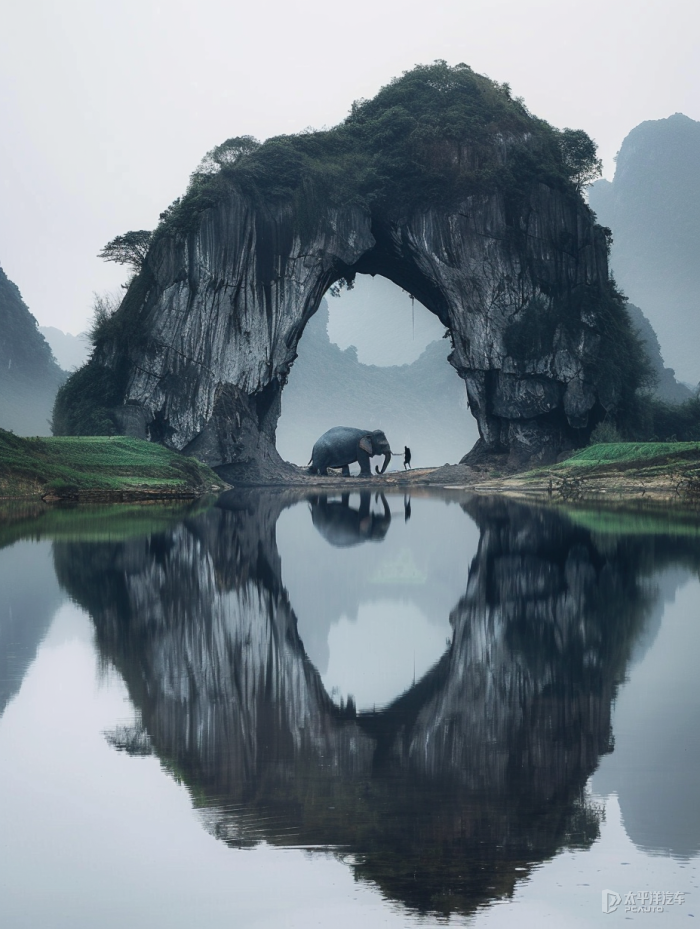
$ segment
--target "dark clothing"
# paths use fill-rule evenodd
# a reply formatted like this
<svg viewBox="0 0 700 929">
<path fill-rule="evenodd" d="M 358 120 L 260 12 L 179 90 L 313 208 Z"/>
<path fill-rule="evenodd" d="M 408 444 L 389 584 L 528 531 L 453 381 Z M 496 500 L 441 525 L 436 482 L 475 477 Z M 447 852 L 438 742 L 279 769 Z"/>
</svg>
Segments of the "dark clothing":
<svg viewBox="0 0 700 929">
<path fill-rule="evenodd" d="M 404 460 L 403 464 L 405 469 L 411 467 L 411 451 L 409 447 L 405 445 L 404 452 Z"/>
</svg>

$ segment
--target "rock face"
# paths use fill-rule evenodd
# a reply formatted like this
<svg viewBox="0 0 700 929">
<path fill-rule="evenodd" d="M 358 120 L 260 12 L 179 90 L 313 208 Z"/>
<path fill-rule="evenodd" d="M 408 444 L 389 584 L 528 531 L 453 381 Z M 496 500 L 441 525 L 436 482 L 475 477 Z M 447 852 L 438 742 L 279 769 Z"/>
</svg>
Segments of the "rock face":
<svg viewBox="0 0 700 929">
<path fill-rule="evenodd" d="M 594 374 L 602 337 L 597 314 L 581 312 L 570 332 L 558 325 L 537 358 L 510 353 L 507 336 L 514 323 L 526 318 L 534 299 L 558 288 L 601 289 L 607 284 L 606 241 L 583 203 L 575 206 L 544 186 L 533 191 L 518 225 L 525 232 L 525 255 L 512 245 L 504 198 L 498 196 L 465 202 L 457 212 L 431 211 L 379 228 L 369 214 L 357 209 L 325 210 L 311 238 L 301 237 L 290 209 L 260 210 L 239 192 L 205 213 L 197 230 L 186 237 L 164 237 L 156 245 L 141 276 L 148 278 L 147 292 L 137 311 L 144 343 L 127 345 L 114 339 L 102 346 L 92 364 L 115 370 L 127 360 L 127 374 L 117 418 L 123 431 L 162 441 L 170 447 L 194 455 L 231 478 L 271 475 L 284 468 L 274 446 L 281 394 L 306 322 L 315 313 L 326 290 L 342 276 L 358 273 L 383 274 L 415 295 L 449 327 L 454 347 L 449 360 L 465 383 L 469 404 L 478 423 L 482 447 L 493 452 L 510 452 L 519 459 L 550 460 L 586 433 L 600 408 L 600 391 Z"/>
<path fill-rule="evenodd" d="M 449 193 L 410 204 L 386 180 L 381 196 L 349 197 L 340 206 L 321 182 L 300 175 L 290 195 L 250 185 L 243 174 L 221 172 L 221 183 L 207 200 L 190 193 L 192 211 L 186 225 L 166 220 L 156 233 L 144 267 L 97 344 L 88 372 L 73 380 L 75 394 L 84 393 L 91 376 L 104 385 L 116 430 L 142 435 L 198 457 L 233 481 L 281 477 L 286 470 L 274 447 L 281 396 L 305 326 L 331 285 L 359 274 L 383 275 L 417 298 L 449 328 L 453 347 L 449 360 L 466 387 L 469 405 L 479 425 L 479 451 L 510 456 L 511 463 L 552 460 L 563 450 L 585 442 L 594 423 L 618 407 L 624 386 L 614 382 L 618 366 L 602 361 L 629 336 L 629 321 L 608 283 L 607 240 L 584 201 L 556 167 L 557 145 L 551 130 L 523 112 L 517 115 L 519 131 L 490 131 L 458 144 L 445 139 L 425 157 L 431 171 L 440 157 L 440 184 L 468 163 L 476 166 L 466 187 L 458 177 Z M 260 172 L 283 143 L 267 143 L 243 162 Z M 67 431 L 81 428 L 71 423 L 68 393 L 61 408 Z M 491 88 L 511 116 L 515 106 L 499 87 Z M 554 169 L 540 169 L 545 146 Z M 285 141 L 285 158 L 302 155 Z M 446 94 L 460 75 L 445 76 Z M 421 112 L 413 120 L 419 127 L 431 114 Z M 368 129 L 365 150 L 376 144 Z"/>
</svg>

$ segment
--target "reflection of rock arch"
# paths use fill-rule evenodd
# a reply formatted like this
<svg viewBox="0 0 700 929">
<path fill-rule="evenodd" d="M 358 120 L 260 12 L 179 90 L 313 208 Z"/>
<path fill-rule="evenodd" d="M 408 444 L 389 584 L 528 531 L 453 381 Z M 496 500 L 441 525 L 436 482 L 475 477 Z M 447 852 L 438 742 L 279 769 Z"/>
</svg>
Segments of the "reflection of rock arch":
<svg viewBox="0 0 700 929">
<path fill-rule="evenodd" d="M 332 153 L 307 155 L 324 150 L 330 134 L 268 143 L 190 194 L 159 229 L 143 268 L 113 320 L 103 331 L 87 370 L 74 377 L 55 418 L 69 429 L 90 429 L 71 408 L 71 398 L 86 405 L 85 384 L 100 383 L 102 427 L 108 415 L 122 432 L 146 436 L 198 457 L 235 479 L 286 473 L 274 445 L 281 393 L 305 326 L 330 285 L 359 273 L 384 276 L 413 295 L 449 328 L 454 348 L 449 360 L 463 379 L 485 450 L 551 460 L 561 449 L 584 439 L 596 419 L 619 401 L 608 366 L 603 376 L 600 361 L 612 326 L 618 343 L 630 337 L 629 323 L 609 287 L 605 236 L 575 187 L 566 179 L 555 134 L 500 88 L 461 65 L 452 70 L 439 66 L 425 76 L 408 122 L 425 130 L 405 169 L 416 173 L 410 191 L 402 191 L 400 169 L 388 165 L 379 178 L 373 154 L 377 146 L 391 148 L 392 131 L 384 125 L 382 140 L 354 132 L 363 108 L 336 131 L 360 161 L 370 159 L 366 172 L 344 182 L 358 188 L 341 196 L 327 178 L 337 169 Z M 494 109 L 488 121 L 462 116 L 459 141 L 448 131 L 440 138 L 433 119 L 438 108 L 416 102 L 433 92 L 455 96 L 457 109 L 468 99 Z M 283 193 L 274 181 L 280 172 L 290 179 Z M 386 103 L 389 124 L 397 113 Z M 381 111 L 382 94 L 371 105 Z"/>
<path fill-rule="evenodd" d="M 582 788 L 610 743 L 610 705 L 637 630 L 648 607 L 649 592 L 638 571 L 654 563 L 627 544 L 601 550 L 588 532 L 555 515 L 513 505 L 472 502 L 467 508 L 482 530 L 481 545 L 464 584 L 468 590 L 452 612 L 453 644 L 429 674 L 382 713 L 358 715 L 331 702 L 298 637 L 295 617 L 283 587 L 274 537 L 276 518 L 291 496 L 228 496 L 227 510 L 214 510 L 149 539 L 93 545 L 55 544 L 56 567 L 61 583 L 93 615 L 100 652 L 120 670 L 157 754 L 205 800 L 204 820 L 215 835 L 232 844 L 270 842 L 341 846 L 357 853 L 356 873 L 379 884 L 385 893 L 419 910 L 471 912 L 477 904 L 512 891 L 522 868 L 553 855 L 563 844 L 586 845 L 597 835 L 597 815 L 586 806 Z"/>
</svg>

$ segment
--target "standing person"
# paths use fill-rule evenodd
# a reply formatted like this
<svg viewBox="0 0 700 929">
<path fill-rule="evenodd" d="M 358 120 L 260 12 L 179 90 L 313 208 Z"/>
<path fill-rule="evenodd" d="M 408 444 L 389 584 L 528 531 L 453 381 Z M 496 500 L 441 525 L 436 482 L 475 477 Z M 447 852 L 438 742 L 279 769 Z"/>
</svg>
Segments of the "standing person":
<svg viewBox="0 0 700 929">
<path fill-rule="evenodd" d="M 405 445 L 404 450 L 404 469 L 411 469 L 411 451 L 409 447 Z"/>
</svg>

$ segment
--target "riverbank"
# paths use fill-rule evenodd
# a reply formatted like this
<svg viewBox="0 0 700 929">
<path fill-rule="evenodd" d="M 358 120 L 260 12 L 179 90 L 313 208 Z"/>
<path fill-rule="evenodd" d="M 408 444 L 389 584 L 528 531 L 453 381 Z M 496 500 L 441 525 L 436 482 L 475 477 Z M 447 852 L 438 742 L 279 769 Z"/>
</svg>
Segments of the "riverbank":
<svg viewBox="0 0 700 929">
<path fill-rule="evenodd" d="M 313 490 L 323 493 L 352 492 L 363 490 L 416 492 L 421 486 L 466 491 L 484 495 L 502 495 L 523 501 L 581 505 L 623 506 L 700 510 L 700 442 L 679 443 L 621 443 L 594 445 L 580 450 L 561 463 L 515 474 L 501 474 L 498 469 L 457 464 L 439 467 L 391 471 L 381 475 L 343 477 L 337 472 L 324 477 L 309 474 L 306 468 L 286 465 L 293 472 L 277 484 L 261 485 Z M 47 503 L 66 502 L 92 503 L 190 499 L 228 489 L 224 481 L 205 465 L 154 443 L 122 437 L 101 437 L 21 438 L 0 430 L 0 500 L 40 499 Z"/>
<path fill-rule="evenodd" d="M 144 500 L 188 499 L 224 490 L 227 484 L 210 469 L 193 458 L 180 455 L 154 443 L 123 437 L 79 437 L 23 438 L 0 429 L 0 499 L 40 499 L 46 502 L 126 502 Z"/>
<path fill-rule="evenodd" d="M 661 509 L 669 508 L 700 509 L 700 443 L 615 443 L 591 446 L 580 450 L 561 463 L 548 467 L 508 476 L 482 474 L 475 480 L 470 479 L 463 484 L 471 491 L 482 494 L 502 494 L 512 498 L 536 502 L 544 501 L 567 504 L 630 505 Z M 438 472 L 432 472 L 431 481 L 436 478 Z M 451 486 L 462 484 L 458 479 Z"/>
<path fill-rule="evenodd" d="M 481 495 L 502 496 L 532 502 L 543 502 L 559 505 L 583 505 L 625 507 L 662 510 L 670 508 L 700 511 L 700 442 L 682 443 L 627 443 L 601 444 L 581 449 L 561 463 L 514 474 L 502 474 L 496 468 L 474 467 L 462 464 L 387 473 L 381 476 L 343 478 L 339 474 L 326 477 L 311 476 L 299 467 L 298 485 L 317 489 L 321 492 L 356 492 L 362 489 L 413 492 L 422 486 L 467 491 Z"/>
</svg>

